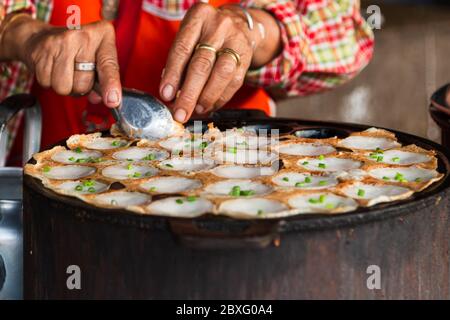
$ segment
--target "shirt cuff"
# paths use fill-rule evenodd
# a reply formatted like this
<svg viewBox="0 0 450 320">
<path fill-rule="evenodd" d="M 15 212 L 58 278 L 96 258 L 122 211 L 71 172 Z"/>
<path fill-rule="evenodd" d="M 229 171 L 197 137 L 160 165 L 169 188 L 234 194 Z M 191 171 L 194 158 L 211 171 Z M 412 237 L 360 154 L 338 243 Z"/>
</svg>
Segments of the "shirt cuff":
<svg viewBox="0 0 450 320">
<path fill-rule="evenodd" d="M 247 71 L 246 82 L 251 85 L 264 87 L 276 90 L 277 88 L 284 89 L 289 85 L 290 79 L 295 78 L 302 72 L 305 64 L 303 58 L 304 54 L 301 52 L 301 48 L 307 48 L 306 43 L 306 38 L 296 6 L 292 1 L 252 0 L 254 1 L 246 1 L 241 4 L 245 7 L 261 9 L 270 13 L 278 22 L 280 26 L 281 38 L 283 46 L 282 52 L 270 62 L 261 68 L 251 70 Z"/>
</svg>

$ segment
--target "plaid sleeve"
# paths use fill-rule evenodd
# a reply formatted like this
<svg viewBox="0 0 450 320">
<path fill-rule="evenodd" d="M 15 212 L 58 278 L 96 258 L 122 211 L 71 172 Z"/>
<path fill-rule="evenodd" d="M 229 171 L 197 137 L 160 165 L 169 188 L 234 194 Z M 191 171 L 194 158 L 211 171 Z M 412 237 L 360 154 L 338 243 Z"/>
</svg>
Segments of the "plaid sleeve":
<svg viewBox="0 0 450 320">
<path fill-rule="evenodd" d="M 268 64 L 257 70 L 250 70 L 247 75 L 247 83 L 258 86 L 263 86 L 275 97 L 303 96 L 333 88 L 349 80 L 358 74 L 368 63 L 373 55 L 374 39 L 372 31 L 362 17 L 359 10 L 360 0 L 298 0 L 294 1 L 282 0 L 252 0 L 243 2 L 243 6 L 260 8 L 269 12 L 279 21 L 284 48 L 281 54 Z"/>
<path fill-rule="evenodd" d="M 0 64 L 0 101 L 11 95 L 21 93 L 25 93 L 30 91 L 33 78 L 32 74 L 27 69 L 24 64 L 17 62 L 4 62 Z M 6 15 L 16 12 L 27 12 L 33 17 L 46 21 L 49 19 L 52 7 L 53 0 L 1 0 L 0 5 L 0 23 L 2 22 Z M 14 120 L 10 122 L 7 128 L 7 150 L 9 150 L 16 134 L 20 122 L 21 114 L 19 114 Z"/>
</svg>

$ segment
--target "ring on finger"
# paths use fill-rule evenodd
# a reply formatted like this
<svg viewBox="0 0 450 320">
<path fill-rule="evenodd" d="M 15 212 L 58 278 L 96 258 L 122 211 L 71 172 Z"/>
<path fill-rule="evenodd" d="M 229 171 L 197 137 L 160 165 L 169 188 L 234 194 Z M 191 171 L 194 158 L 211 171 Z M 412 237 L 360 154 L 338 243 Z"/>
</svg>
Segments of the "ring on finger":
<svg viewBox="0 0 450 320">
<path fill-rule="evenodd" d="M 212 46 L 208 44 L 204 43 L 201 43 L 197 44 L 197 45 L 195 49 L 197 51 L 201 49 L 203 49 L 211 51 L 214 53 L 217 53 L 217 50 Z"/>
<path fill-rule="evenodd" d="M 96 64 L 92 62 L 76 62 L 75 65 L 75 71 L 91 72 L 96 70 Z"/>
<path fill-rule="evenodd" d="M 241 58 L 239 54 L 234 50 L 230 48 L 222 48 L 217 52 L 217 56 L 219 57 L 222 55 L 227 54 L 233 58 L 233 60 L 235 60 L 237 67 L 239 67 L 241 63 Z"/>
</svg>

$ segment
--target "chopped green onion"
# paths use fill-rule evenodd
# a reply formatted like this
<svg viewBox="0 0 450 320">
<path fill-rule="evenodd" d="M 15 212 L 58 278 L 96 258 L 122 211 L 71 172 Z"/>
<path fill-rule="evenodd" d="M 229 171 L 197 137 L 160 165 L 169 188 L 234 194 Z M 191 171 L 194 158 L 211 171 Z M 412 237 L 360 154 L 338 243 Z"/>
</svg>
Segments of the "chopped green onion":
<svg viewBox="0 0 450 320">
<path fill-rule="evenodd" d="M 416 178 L 414 181 L 418 183 L 423 181 L 422 180 L 421 178 L 420 178 Z"/>
<path fill-rule="evenodd" d="M 68 160 L 72 162 L 74 162 L 76 159 L 74 157 L 70 157 Z"/>
<path fill-rule="evenodd" d="M 304 166 L 309 164 L 309 162 L 308 161 L 304 161 L 302 164 L 303 166 L 304 164 Z"/>
<path fill-rule="evenodd" d="M 83 186 L 88 187 L 94 186 L 95 182 L 91 180 L 87 180 L 82 182 Z"/>
<path fill-rule="evenodd" d="M 145 175 L 146 177 L 153 176 L 153 172 L 149 171 L 145 173 Z"/>
<path fill-rule="evenodd" d="M 286 182 L 289 182 L 289 178 L 288 177 L 284 177 L 282 180 Z"/>
<path fill-rule="evenodd" d="M 318 199 L 310 198 L 308 201 L 309 203 L 314 204 L 318 204 L 319 202 L 319 200 Z"/>
<path fill-rule="evenodd" d="M 319 163 L 318 166 L 319 168 L 324 169 L 326 168 L 326 164 L 324 163 Z"/>
<path fill-rule="evenodd" d="M 205 149 L 208 145 L 209 144 L 205 141 L 200 144 L 200 149 Z"/>
<path fill-rule="evenodd" d="M 359 189 L 357 193 L 358 196 L 360 197 L 364 197 L 365 195 L 365 190 L 361 189 Z"/>
<path fill-rule="evenodd" d="M 394 178 L 397 182 L 398 181 L 404 180 L 404 175 L 398 172 L 397 172 Z"/>
<path fill-rule="evenodd" d="M 304 182 L 307 183 L 311 183 L 312 181 L 313 180 L 309 177 L 305 177 L 305 178 Z"/>
<path fill-rule="evenodd" d="M 83 186 L 79 185 L 78 184 L 75 188 L 75 190 L 79 192 L 83 191 Z"/>
<path fill-rule="evenodd" d="M 378 147 L 376 149 L 376 153 L 383 154 L 384 153 L 382 149 Z"/>
<path fill-rule="evenodd" d="M 93 187 L 90 187 L 88 190 L 88 192 L 93 193 L 97 192 L 95 191 L 97 190 Z"/>
<path fill-rule="evenodd" d="M 181 205 L 182 203 L 183 205 L 183 200 L 179 199 L 178 200 L 177 198 L 176 203 Z"/>
<path fill-rule="evenodd" d="M 324 160 L 325 159 L 324 155 L 320 155 L 319 158 L 319 160 Z"/>
<path fill-rule="evenodd" d="M 305 183 L 303 182 L 297 182 L 295 185 L 295 187 L 304 187 L 305 185 Z"/>
<path fill-rule="evenodd" d="M 82 149 L 79 147 L 78 147 L 74 149 L 74 152 L 78 153 L 82 153 Z"/>
<path fill-rule="evenodd" d="M 325 181 L 320 181 L 319 184 L 319 186 L 326 186 L 328 182 L 324 180 Z"/>
<path fill-rule="evenodd" d="M 158 189 L 155 187 L 151 187 L 149 190 L 149 192 L 154 192 Z"/>
<path fill-rule="evenodd" d="M 46 173 L 51 171 L 51 167 L 49 166 L 44 166 L 43 168 L 43 172 L 45 172 Z"/>
<path fill-rule="evenodd" d="M 257 215 L 260 216 L 264 213 L 263 210 L 259 209 L 257 212 Z"/>
<path fill-rule="evenodd" d="M 393 157 L 391 160 L 394 162 L 399 162 L 400 160 L 400 158 L 398 157 Z"/>
<path fill-rule="evenodd" d="M 189 196 L 185 199 L 189 202 L 195 202 L 197 199 L 197 197 L 195 196 Z"/>
<path fill-rule="evenodd" d="M 136 172 L 133 174 L 133 178 L 138 178 L 142 176 L 142 174 L 138 172 Z"/>
<path fill-rule="evenodd" d="M 377 162 L 382 162 L 384 158 L 383 156 L 378 156 L 376 159 Z"/>
<path fill-rule="evenodd" d="M 133 169 L 133 165 L 132 164 L 128 164 L 126 168 L 128 169 L 126 170 L 132 170 Z"/>
<path fill-rule="evenodd" d="M 76 160 L 76 163 L 86 163 L 87 161 L 88 160 L 84 158 L 80 158 Z"/>
<path fill-rule="evenodd" d="M 319 199 L 319 203 L 324 203 L 326 198 L 326 195 L 320 195 Z"/>
<path fill-rule="evenodd" d="M 378 154 L 376 153 L 372 153 L 368 156 L 372 159 L 377 159 L 378 158 Z"/>
<path fill-rule="evenodd" d="M 391 179 L 389 177 L 385 176 L 384 175 L 382 179 L 386 181 L 389 181 Z"/>
<path fill-rule="evenodd" d="M 325 208 L 330 210 L 335 208 L 334 204 L 330 203 L 329 203 L 325 205 Z"/>
<path fill-rule="evenodd" d="M 131 162 L 135 160 L 128 158 L 130 159 L 127 159 L 128 162 Z M 143 160 L 145 160 L 144 158 Z"/>
<path fill-rule="evenodd" d="M 240 196 L 251 196 L 255 194 L 255 191 L 251 190 L 245 190 L 240 192 Z"/>
<path fill-rule="evenodd" d="M 110 144 L 115 147 L 119 147 L 121 145 L 120 141 L 114 141 Z"/>
<path fill-rule="evenodd" d="M 229 148 L 229 152 L 235 154 L 237 154 L 237 148 L 235 147 L 231 147 L 233 148 Z"/>
<path fill-rule="evenodd" d="M 143 158 L 143 160 L 145 160 L 151 161 L 155 160 L 156 156 L 154 154 L 150 154 Z"/>
<path fill-rule="evenodd" d="M 171 164 L 165 164 L 166 167 L 173 168 L 173 165 Z"/>
<path fill-rule="evenodd" d="M 241 190 L 239 186 L 234 186 L 230 192 L 229 195 L 236 197 L 240 196 Z"/>
</svg>

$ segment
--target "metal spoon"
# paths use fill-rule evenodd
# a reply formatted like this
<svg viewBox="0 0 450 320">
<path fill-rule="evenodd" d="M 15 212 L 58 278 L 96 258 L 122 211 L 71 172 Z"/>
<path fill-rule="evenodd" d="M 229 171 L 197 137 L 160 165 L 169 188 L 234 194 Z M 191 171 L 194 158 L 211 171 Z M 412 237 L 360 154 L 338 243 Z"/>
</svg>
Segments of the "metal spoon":
<svg viewBox="0 0 450 320">
<path fill-rule="evenodd" d="M 130 89 L 123 89 L 122 105 L 112 110 L 113 115 L 122 131 L 128 136 L 132 138 L 155 140 L 165 138 L 172 134 L 175 124 L 169 109 L 155 97 L 139 91 Z"/>
</svg>

